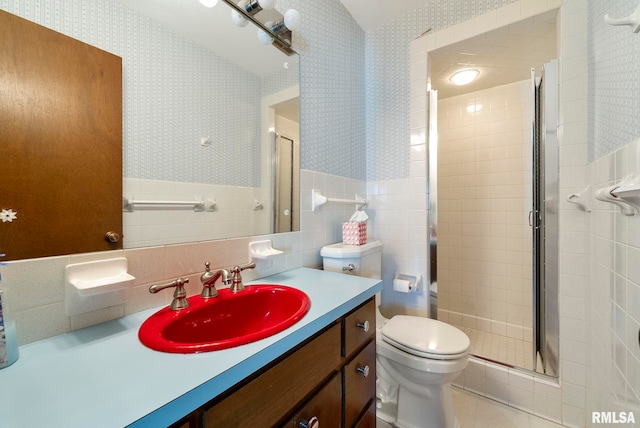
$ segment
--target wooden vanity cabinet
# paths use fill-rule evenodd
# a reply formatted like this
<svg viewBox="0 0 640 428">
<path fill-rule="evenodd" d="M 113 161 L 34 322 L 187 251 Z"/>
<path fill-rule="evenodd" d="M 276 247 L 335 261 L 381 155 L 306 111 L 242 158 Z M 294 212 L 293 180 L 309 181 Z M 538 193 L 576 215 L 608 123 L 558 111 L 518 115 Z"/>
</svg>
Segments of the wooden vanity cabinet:
<svg viewBox="0 0 640 428">
<path fill-rule="evenodd" d="M 353 311 L 344 318 L 344 329 L 343 354 L 345 363 L 343 367 L 343 385 L 344 399 L 343 412 L 344 420 L 342 426 L 346 428 L 365 426 L 375 426 L 375 413 L 376 361 L 375 334 L 376 330 L 375 317 L 375 301 L 372 299 Z M 373 425 L 371 425 L 371 410 L 373 415 Z"/>
<path fill-rule="evenodd" d="M 172 426 L 174 428 L 284 427 L 293 428 L 304 428 L 315 416 L 322 428 L 375 428 L 375 302 L 372 298 L 268 366 Z"/>
</svg>

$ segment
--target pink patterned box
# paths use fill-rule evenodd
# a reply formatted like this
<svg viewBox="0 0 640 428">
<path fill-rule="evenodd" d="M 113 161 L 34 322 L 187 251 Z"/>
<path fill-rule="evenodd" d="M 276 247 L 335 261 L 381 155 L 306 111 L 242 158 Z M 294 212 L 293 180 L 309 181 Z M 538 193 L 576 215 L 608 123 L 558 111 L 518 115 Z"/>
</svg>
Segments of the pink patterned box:
<svg viewBox="0 0 640 428">
<path fill-rule="evenodd" d="M 361 245 L 366 244 L 367 240 L 367 222 L 353 222 L 343 222 L 342 227 L 343 240 L 343 244 L 348 245 Z"/>
</svg>

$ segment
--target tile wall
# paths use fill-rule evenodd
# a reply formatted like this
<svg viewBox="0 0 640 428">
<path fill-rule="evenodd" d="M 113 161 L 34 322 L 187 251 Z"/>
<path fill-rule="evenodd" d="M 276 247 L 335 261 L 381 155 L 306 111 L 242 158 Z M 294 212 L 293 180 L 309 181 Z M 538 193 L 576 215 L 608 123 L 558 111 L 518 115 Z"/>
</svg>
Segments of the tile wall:
<svg viewBox="0 0 640 428">
<path fill-rule="evenodd" d="M 170 209 L 155 209 L 148 206 L 136 206 L 123 212 L 123 229 L 124 249 L 150 246 L 191 242 L 265 234 L 270 230 L 272 218 L 270 214 L 272 208 L 270 199 L 263 188 L 216 185 L 196 183 L 183 183 L 167 181 L 125 178 L 123 180 L 123 193 L 128 199 L 154 201 L 183 201 L 196 200 L 204 202 L 204 208 L 195 210 L 190 207 L 174 207 Z"/>
<path fill-rule="evenodd" d="M 637 419 L 640 413 L 640 215 L 624 216 L 619 207 L 608 203 L 592 200 L 592 211 L 584 215 L 589 217 L 590 229 L 587 237 L 591 250 L 585 267 L 591 279 L 587 292 L 589 303 L 587 338 L 589 345 L 587 356 L 587 408 L 596 411 L 633 411 Z M 591 163 L 587 170 L 587 177 L 594 190 L 611 186 L 628 175 L 640 173 L 640 141 L 635 141 Z M 591 415 L 586 414 L 588 423 Z"/>
<path fill-rule="evenodd" d="M 368 224 L 370 235 L 383 242 L 382 273 L 384 284 L 382 295 L 383 314 L 388 317 L 397 314 L 428 316 L 428 264 L 426 243 L 428 239 L 427 219 L 425 213 L 427 202 L 427 196 L 424 191 L 426 178 L 418 175 L 407 179 L 371 181 L 367 182 L 370 203 L 368 212 L 370 216 Z M 422 278 L 417 292 L 405 293 L 393 290 L 393 279 L 398 273 Z M 424 164 L 424 147 L 420 148 L 416 147 L 412 152 L 412 164 Z"/>
<path fill-rule="evenodd" d="M 633 411 L 637 425 L 640 420 L 640 226 L 640 215 L 624 216 L 618 207 L 594 200 L 590 213 L 579 212 L 586 223 L 578 242 L 586 242 L 590 250 L 585 257 L 577 260 L 588 273 L 591 280 L 588 289 L 580 290 L 585 296 L 585 317 L 587 321 L 584 334 L 587 345 L 585 361 L 585 392 L 588 411 L 585 416 L 587 426 L 594 426 L 591 411 Z M 637 139 L 640 134 L 637 117 L 640 110 L 640 80 L 638 76 L 638 36 L 627 27 L 613 27 L 603 23 L 602 16 L 606 13 L 614 17 L 628 16 L 637 5 L 622 1 L 601 2 L 588 1 L 587 32 L 589 106 L 588 111 L 588 164 L 586 168 L 576 169 L 572 175 L 577 191 L 590 184 L 594 190 L 615 184 L 627 175 L 640 173 L 640 146 Z"/>
<path fill-rule="evenodd" d="M 343 199 L 353 199 L 356 193 L 362 195 L 366 194 L 366 182 L 307 170 L 301 170 L 301 232 L 266 235 L 130 249 L 109 252 L 78 254 L 66 256 L 15 261 L 3 268 L 3 283 L 7 288 L 17 322 L 18 336 L 21 345 L 141 311 L 166 305 L 171 301 L 172 292 L 151 295 L 147 289 L 152 284 L 170 281 L 178 277 L 187 277 L 191 280 L 186 289 L 189 295 L 199 293 L 201 284 L 199 278 L 204 270 L 204 262 L 209 261 L 214 268 L 249 262 L 248 243 L 271 238 L 274 247 L 285 252 L 270 264 L 259 264 L 255 270 L 246 271 L 242 276 L 248 281 L 303 266 L 319 268 L 322 264 L 319 251 L 322 246 L 341 241 L 341 223 L 350 217 L 354 208 L 347 206 L 327 204 L 315 212 L 311 210 L 311 189 L 320 189 L 325 196 Z M 129 264 L 129 272 L 137 279 L 127 291 L 126 303 L 70 317 L 65 314 L 65 291 L 64 270 L 66 265 L 125 256 Z"/>
<path fill-rule="evenodd" d="M 438 277 L 439 283 L 438 306 L 438 319 L 460 327 L 466 327 L 532 342 L 532 301 L 531 280 L 532 237 L 527 218 L 532 203 L 531 196 L 532 169 L 531 126 L 533 115 L 531 82 L 527 80 L 438 101 Z"/>
<path fill-rule="evenodd" d="M 589 218 L 565 200 L 567 196 L 584 188 L 587 161 L 588 95 L 587 5 L 581 0 L 564 0 L 560 15 L 561 37 L 559 49 L 560 55 L 560 95 L 559 158 L 560 172 L 559 251 L 560 355 L 561 359 L 560 374 L 562 394 L 562 423 L 571 427 L 583 427 L 586 423 L 586 416 L 590 411 L 585 395 L 589 370 L 586 364 L 587 355 L 590 351 L 586 323 L 589 310 L 587 289 L 589 282 L 588 262 L 589 246 Z"/>
</svg>

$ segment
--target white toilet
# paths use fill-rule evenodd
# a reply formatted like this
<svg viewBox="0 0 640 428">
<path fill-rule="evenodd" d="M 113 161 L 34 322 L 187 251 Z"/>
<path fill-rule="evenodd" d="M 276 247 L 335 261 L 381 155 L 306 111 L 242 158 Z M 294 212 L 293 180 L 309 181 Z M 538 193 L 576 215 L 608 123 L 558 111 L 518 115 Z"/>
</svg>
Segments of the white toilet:
<svg viewBox="0 0 640 428">
<path fill-rule="evenodd" d="M 422 317 L 398 315 L 386 320 L 379 311 L 380 297 L 379 292 L 376 296 L 377 310 L 376 366 L 377 376 L 377 417 L 400 428 L 457 428 L 459 425 L 454 411 L 451 392 L 451 382 L 466 368 L 470 346 L 469 338 L 461 330 L 442 322 Z M 323 247 L 321 251 L 324 270 L 380 279 L 381 275 L 382 242 L 372 241 L 362 246 L 344 245 L 340 243 Z"/>
</svg>

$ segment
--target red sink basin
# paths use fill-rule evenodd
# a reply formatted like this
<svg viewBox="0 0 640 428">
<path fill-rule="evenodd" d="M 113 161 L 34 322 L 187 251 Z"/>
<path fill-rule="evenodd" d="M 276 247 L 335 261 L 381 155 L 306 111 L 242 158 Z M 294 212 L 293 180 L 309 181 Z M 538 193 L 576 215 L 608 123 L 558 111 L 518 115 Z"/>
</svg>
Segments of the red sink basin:
<svg viewBox="0 0 640 428">
<path fill-rule="evenodd" d="M 240 293 L 233 293 L 226 289 L 219 290 L 219 297 L 204 299 L 198 295 L 189 298 L 190 307 L 175 311 L 166 307 L 150 316 L 139 328 L 139 339 L 145 346 L 158 351 L 176 353 L 195 353 L 219 350 L 250 343 L 273 335 L 295 324 L 306 314 L 310 307 L 310 300 L 304 292 L 288 286 L 266 284 L 246 286 Z"/>
</svg>

